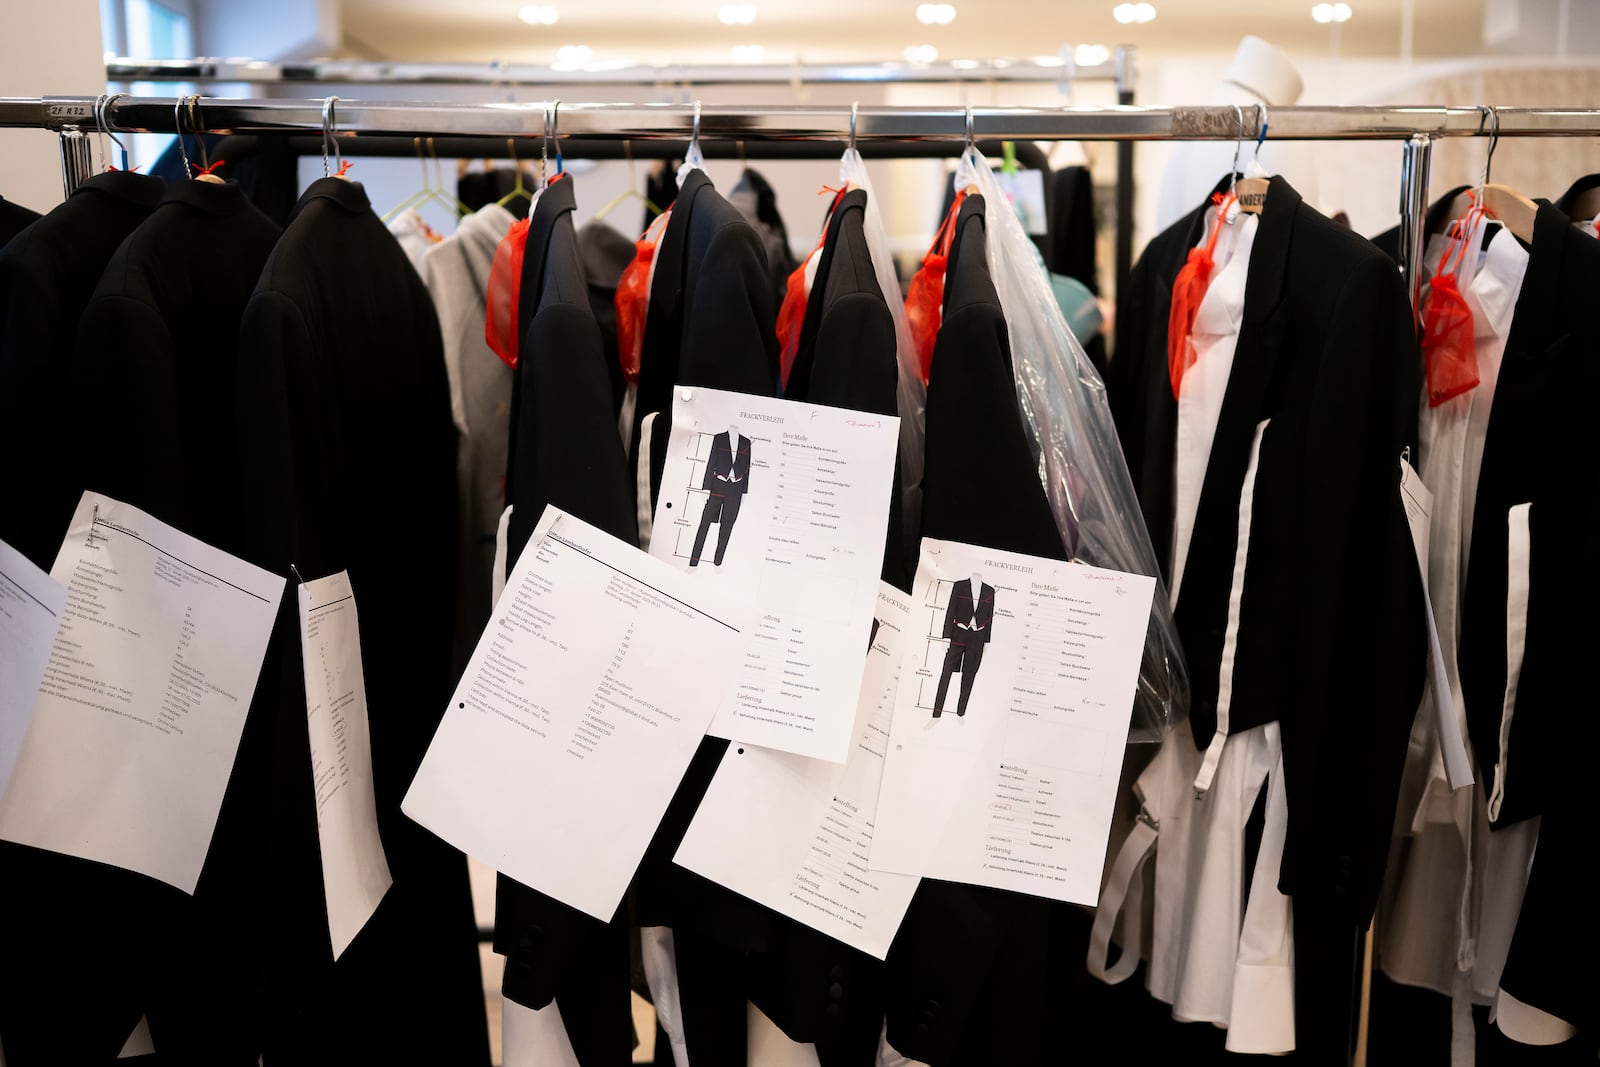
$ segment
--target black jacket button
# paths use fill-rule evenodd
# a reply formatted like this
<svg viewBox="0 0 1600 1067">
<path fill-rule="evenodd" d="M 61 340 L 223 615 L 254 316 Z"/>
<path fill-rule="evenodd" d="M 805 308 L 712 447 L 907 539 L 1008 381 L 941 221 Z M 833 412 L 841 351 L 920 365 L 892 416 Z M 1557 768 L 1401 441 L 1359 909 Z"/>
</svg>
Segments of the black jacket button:
<svg viewBox="0 0 1600 1067">
<path fill-rule="evenodd" d="M 835 1000 L 843 998 L 845 992 L 845 988 L 843 984 L 839 982 L 833 982 L 829 988 L 829 996 Z"/>
</svg>

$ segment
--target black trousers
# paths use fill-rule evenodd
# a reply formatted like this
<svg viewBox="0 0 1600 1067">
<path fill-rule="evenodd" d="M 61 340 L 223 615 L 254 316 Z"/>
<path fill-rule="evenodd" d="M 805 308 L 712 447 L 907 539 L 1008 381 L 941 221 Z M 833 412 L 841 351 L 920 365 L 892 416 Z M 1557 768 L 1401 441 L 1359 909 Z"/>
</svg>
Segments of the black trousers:
<svg viewBox="0 0 1600 1067">
<path fill-rule="evenodd" d="M 731 531 L 737 519 L 744 494 L 720 494 L 712 492 L 708 497 L 702 513 L 691 556 L 691 566 L 698 565 L 702 555 L 710 524 L 717 521 L 719 527 L 716 548 L 713 563 L 718 566 L 722 563 Z"/>
<path fill-rule="evenodd" d="M 957 714 L 964 717 L 976 674 L 981 664 L 985 643 L 966 644 L 952 639 L 945 656 L 941 677 L 937 690 L 933 714 L 936 718 L 942 714 L 949 683 L 952 672 L 959 670 L 961 674 Z"/>
</svg>

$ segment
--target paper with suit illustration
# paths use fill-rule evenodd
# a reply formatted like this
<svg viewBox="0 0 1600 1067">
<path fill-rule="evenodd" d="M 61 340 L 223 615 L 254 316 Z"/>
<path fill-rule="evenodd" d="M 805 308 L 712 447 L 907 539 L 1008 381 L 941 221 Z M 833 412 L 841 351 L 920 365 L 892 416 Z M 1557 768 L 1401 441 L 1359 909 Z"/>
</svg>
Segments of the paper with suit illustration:
<svg viewBox="0 0 1600 1067">
<path fill-rule="evenodd" d="M 523 884 L 604 921 L 611 919 L 715 711 L 703 694 L 731 679 L 745 640 L 743 614 L 722 592 L 696 583 L 676 569 L 554 507 L 548 507 L 522 552 L 401 807 L 406 814 L 451 844 Z"/>
<path fill-rule="evenodd" d="M 393 882 L 378 829 L 372 767 L 369 723 L 357 608 L 348 572 L 304 582 L 297 588 L 304 682 L 324 892 L 333 956 L 338 959 L 370 918 Z"/>
<path fill-rule="evenodd" d="M 675 389 L 671 432 L 649 552 L 692 575 L 697 583 L 730 590 L 759 618 L 739 656 L 740 671 L 724 692 L 710 730 L 713 735 L 839 763 L 849 752 L 864 663 L 860 654 L 871 627 L 884 551 L 899 424 L 895 417 L 703 388 Z"/>
<path fill-rule="evenodd" d="M 924 538 L 912 596 L 914 639 L 907 642 L 880 792 L 870 868 L 1006 889 L 1087 905 L 1096 903 L 1155 582 L 1149 577 L 946 541 Z"/>
<path fill-rule="evenodd" d="M 66 588 L 5 542 L 0 542 L 0 796 L 3 792 L 23 742 L 67 599 Z"/>
<path fill-rule="evenodd" d="M 868 864 L 884 758 L 903 655 L 912 617 L 908 595 L 881 582 L 848 760 L 840 765 L 750 746 L 730 745 L 674 859 L 678 864 L 793 919 L 879 959 L 884 959 L 920 879 L 914 876 L 869 871 Z"/>
<path fill-rule="evenodd" d="M 81 498 L 50 575 L 68 588 L 66 604 L 21 753 L 0 805 L 0 838 L 132 870 L 193 893 L 213 834 L 284 587 L 284 580 L 176 530 L 131 506 L 88 491 Z"/>
</svg>

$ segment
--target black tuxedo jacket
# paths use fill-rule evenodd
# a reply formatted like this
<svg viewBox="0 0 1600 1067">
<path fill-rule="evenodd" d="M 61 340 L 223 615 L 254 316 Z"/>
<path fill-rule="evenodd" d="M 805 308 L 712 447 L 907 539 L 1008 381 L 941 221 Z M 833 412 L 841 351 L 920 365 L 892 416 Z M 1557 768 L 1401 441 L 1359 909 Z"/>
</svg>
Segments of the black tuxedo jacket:
<svg viewBox="0 0 1600 1067">
<path fill-rule="evenodd" d="M 508 502 L 514 507 L 508 538 L 508 568 L 515 563 L 547 505 L 553 505 L 633 545 L 638 539 L 628 471 L 613 412 L 608 364 L 616 364 L 593 315 L 582 255 L 574 227 L 575 193 L 571 177 L 551 183 L 535 206 L 526 238 L 521 291 L 524 334 L 520 342 L 507 479 Z M 507 959 L 501 991 L 509 1001 L 540 1010 L 559 997 L 562 1019 L 579 1062 L 588 1066 L 625 1063 L 630 1053 L 629 948 L 625 915 L 604 923 L 502 875 L 497 878 L 494 948 Z"/>
<path fill-rule="evenodd" d="M 708 463 L 702 479 L 702 488 L 715 494 L 728 495 L 744 495 L 748 490 L 751 461 L 751 441 L 748 435 L 741 433 L 736 455 L 728 430 L 714 436 Z"/>
<path fill-rule="evenodd" d="M 39 213 L 0 197 L 0 247 L 2 247 L 23 229 L 42 217 Z"/>
<path fill-rule="evenodd" d="M 240 335 L 238 439 L 242 521 L 256 562 L 287 577 L 292 562 L 307 579 L 347 569 L 361 616 L 377 819 L 394 883 L 366 927 L 336 964 L 327 937 L 293 589 L 286 596 L 275 641 L 283 642 L 279 685 L 272 828 L 267 841 L 270 909 L 263 936 L 269 952 L 267 1061 L 312 1062 L 338 1059 L 483 1064 L 489 1057 L 476 932 L 464 858 L 400 812 L 400 805 L 450 696 L 454 572 L 456 443 L 438 323 L 427 290 L 357 184 L 330 177 L 314 181 L 301 198 L 247 305 Z"/>
<path fill-rule="evenodd" d="M 657 250 L 642 349 L 632 452 L 640 488 L 648 483 L 651 508 L 658 498 L 669 436 L 673 387 L 680 384 L 772 396 L 778 391 L 778 356 L 772 295 L 759 236 L 737 210 L 718 194 L 705 174 L 697 170 L 686 176 Z M 636 882 L 638 923 L 673 927 L 686 1036 L 697 1064 L 743 1064 L 745 1060 L 745 950 L 767 950 L 772 935 L 761 910 L 743 906 L 743 898 L 671 862 L 728 744 L 707 738 L 700 746 L 647 850 Z M 644 419 L 653 414 L 650 449 L 639 447 Z"/>
<path fill-rule="evenodd" d="M 1581 195 L 1600 186 L 1600 174 L 1591 174 L 1580 178 L 1573 182 L 1566 192 L 1554 202 L 1555 209 L 1570 217 L 1575 203 Z"/>
<path fill-rule="evenodd" d="M 67 432 L 61 406 L 70 389 L 68 370 L 80 317 L 115 249 L 154 210 L 166 186 L 160 179 L 124 172 L 96 174 L 41 220 L 23 230 L 0 251 L 0 454 L 14 459 L 0 465 L 0 499 L 10 502 L 0 510 L 0 537 L 43 569 L 49 570 L 82 490 L 63 448 L 56 447 Z"/>
<path fill-rule="evenodd" d="M 986 583 L 981 583 L 975 603 L 971 579 L 961 579 L 954 584 L 947 607 L 943 631 L 944 637 L 962 644 L 987 644 L 991 639 L 995 600 L 995 589 Z"/>
<path fill-rule="evenodd" d="M 1060 559 L 1067 556 L 1028 444 L 1017 400 L 1006 322 L 987 263 L 984 198 L 969 195 L 962 204 L 947 269 L 942 324 L 936 341 L 927 395 L 922 535 Z M 1051 943 L 1065 911 L 1040 898 L 924 878 L 887 956 L 888 1041 L 902 1054 L 938 1067 L 984 1063 L 1044 1063 L 1052 1060 L 1047 1020 L 1055 1015 L 1052 979 L 1063 969 Z M 982 427 L 987 447 L 978 451 L 970 445 L 973 426 Z"/>
<path fill-rule="evenodd" d="M 1355 933 L 1372 913 L 1389 846 L 1396 793 L 1426 666 L 1421 581 L 1398 490 L 1401 453 L 1414 439 L 1421 375 L 1411 308 L 1395 265 L 1368 242 L 1310 209 L 1285 181 L 1272 178 L 1252 253 L 1241 329 L 1202 488 L 1175 618 L 1192 679 L 1191 723 L 1199 746 L 1213 736 L 1243 492 L 1254 490 L 1233 673 L 1230 733 L 1280 720 L 1290 812 L 1280 886 L 1295 898 L 1299 1047 L 1342 1048 Z M 1133 272 L 1119 317 L 1122 333 L 1108 379 L 1113 412 L 1158 558 L 1166 571 L 1171 551 L 1176 410 L 1167 363 L 1167 325 L 1173 279 L 1203 232 L 1202 207 L 1153 240 Z M 1256 427 L 1265 423 L 1254 487 L 1243 484 Z"/>
</svg>

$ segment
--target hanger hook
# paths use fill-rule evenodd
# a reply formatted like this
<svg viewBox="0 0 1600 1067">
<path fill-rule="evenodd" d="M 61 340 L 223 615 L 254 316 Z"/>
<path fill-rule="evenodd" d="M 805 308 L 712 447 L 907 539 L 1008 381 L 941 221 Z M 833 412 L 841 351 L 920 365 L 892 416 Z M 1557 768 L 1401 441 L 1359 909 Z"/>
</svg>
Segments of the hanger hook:
<svg viewBox="0 0 1600 1067">
<path fill-rule="evenodd" d="M 541 190 L 548 185 L 548 152 L 550 140 L 551 124 L 551 105 L 546 101 L 543 105 L 544 129 L 544 136 L 540 143 L 540 163 L 539 180 Z"/>
<path fill-rule="evenodd" d="M 1237 126 L 1237 138 L 1235 144 L 1235 150 L 1230 177 L 1230 193 L 1234 192 L 1236 187 L 1242 149 L 1242 143 L 1246 136 L 1245 129 L 1245 122 L 1242 107 L 1238 104 L 1233 104 L 1232 107 L 1236 114 Z"/>
<path fill-rule="evenodd" d="M 556 165 L 556 173 L 560 174 L 563 169 L 563 158 L 559 142 L 559 109 L 561 105 L 561 99 L 555 99 L 550 114 L 550 123 L 549 136 Z"/>
<path fill-rule="evenodd" d="M 965 130 L 966 148 L 974 148 L 976 143 L 975 134 L 974 112 L 972 105 L 970 103 L 966 105 L 965 114 Z"/>
<path fill-rule="evenodd" d="M 182 115 L 183 109 L 183 98 L 177 98 L 174 105 L 174 117 L 175 129 L 180 156 L 186 178 L 193 178 L 193 166 L 188 156 L 184 142 L 184 131 Z"/>
<path fill-rule="evenodd" d="M 195 137 L 203 174 L 210 172 L 210 164 L 208 148 L 201 134 L 202 127 L 198 105 L 201 98 L 201 94 L 194 94 L 188 98 L 187 108 L 191 132 Z"/>
<path fill-rule="evenodd" d="M 702 104 L 700 100 L 696 99 L 693 106 L 693 112 L 691 138 L 691 147 L 698 147 L 700 139 Z"/>
<path fill-rule="evenodd" d="M 329 96 L 324 99 L 322 110 L 323 153 L 324 177 L 329 176 L 330 145 L 333 156 L 343 162 L 335 137 L 335 106 L 339 98 L 335 96 Z"/>
<path fill-rule="evenodd" d="M 1268 113 L 1264 103 L 1258 102 L 1254 105 L 1256 110 L 1257 138 L 1253 158 L 1258 164 L 1260 150 L 1267 136 L 1268 126 Z"/>
<path fill-rule="evenodd" d="M 854 152 L 857 147 L 857 122 L 859 106 L 859 101 L 853 101 L 851 107 L 849 125 L 849 131 L 847 151 Z"/>
<path fill-rule="evenodd" d="M 110 160 L 109 143 L 104 121 L 103 107 L 108 94 L 101 94 L 97 96 L 93 109 L 94 128 L 99 138 L 102 158 L 105 166 L 109 171 L 111 165 Z"/>
<path fill-rule="evenodd" d="M 1480 190 L 1489 184 L 1491 173 L 1492 158 L 1497 147 L 1500 130 L 1500 122 L 1497 109 L 1492 106 L 1483 106 L 1483 110 L 1488 113 L 1486 117 L 1490 120 L 1490 140 L 1484 164 L 1482 179 L 1479 185 Z M 1480 119 L 1480 130 L 1484 120 Z"/>
<path fill-rule="evenodd" d="M 102 133 L 118 146 L 121 156 L 122 169 L 126 170 L 128 165 L 126 145 L 116 135 L 110 119 L 110 110 L 114 103 L 127 94 L 120 93 L 106 95 L 100 104 L 97 117 Z"/>
</svg>

